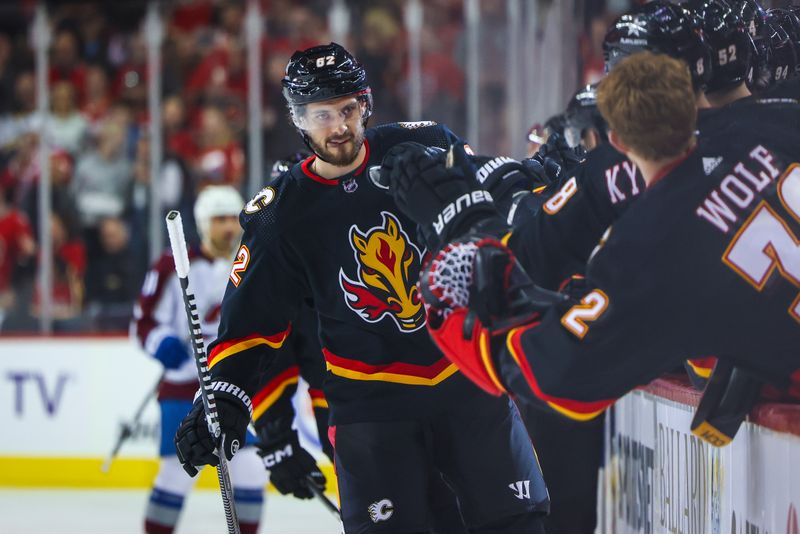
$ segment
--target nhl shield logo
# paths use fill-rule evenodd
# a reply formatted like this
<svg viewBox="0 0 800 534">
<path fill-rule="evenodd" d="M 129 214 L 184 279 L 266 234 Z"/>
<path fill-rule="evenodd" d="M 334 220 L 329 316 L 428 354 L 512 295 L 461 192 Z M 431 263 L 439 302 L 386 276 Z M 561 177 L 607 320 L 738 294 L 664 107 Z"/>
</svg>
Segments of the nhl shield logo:
<svg viewBox="0 0 800 534">
<path fill-rule="evenodd" d="M 382 224 L 362 231 L 355 225 L 351 226 L 349 233 L 349 243 L 354 252 L 357 268 L 356 275 L 351 278 L 346 275 L 344 269 L 340 268 L 339 281 L 347 306 L 366 322 L 375 323 L 387 317 L 394 321 L 400 331 L 404 333 L 414 332 L 425 325 L 425 313 L 416 283 L 421 263 L 421 253 L 408 237 L 396 216 L 388 212 L 382 212 Z"/>
<path fill-rule="evenodd" d="M 343 189 L 347 193 L 351 193 L 355 192 L 358 188 L 358 184 L 354 176 L 342 182 Z"/>
</svg>

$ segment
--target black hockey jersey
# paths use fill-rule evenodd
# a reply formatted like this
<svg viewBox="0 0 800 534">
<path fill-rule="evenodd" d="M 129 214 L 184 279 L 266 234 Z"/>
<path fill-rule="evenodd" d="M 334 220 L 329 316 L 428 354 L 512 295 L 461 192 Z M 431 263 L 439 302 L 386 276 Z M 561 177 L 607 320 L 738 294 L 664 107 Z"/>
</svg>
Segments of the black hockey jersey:
<svg viewBox="0 0 800 534">
<path fill-rule="evenodd" d="M 459 140 L 451 131 L 434 123 L 399 123 L 366 129 L 367 158 L 357 170 L 332 181 L 315 175 L 310 168 L 314 156 L 291 168 L 246 205 L 240 218 L 245 231 L 224 299 L 218 339 L 208 349 L 212 376 L 222 376 L 253 394 L 259 358 L 281 348 L 303 303 L 312 306 L 319 316 L 319 333 L 327 370 L 325 393 L 331 409 L 331 423 L 400 419 L 477 399 L 483 394 L 466 381 L 434 345 L 425 330 L 425 315 L 416 284 L 424 250 L 416 242 L 416 226 L 396 208 L 391 197 L 371 183 L 364 169 L 380 163 L 385 153 L 398 142 L 409 141 L 445 148 Z"/>
<path fill-rule="evenodd" d="M 634 198 L 644 191 L 645 185 L 637 167 L 609 144 L 605 143 L 592 150 L 570 176 L 565 178 L 559 189 L 543 203 L 536 213 L 518 211 L 513 223 L 516 228 L 510 239 L 509 245 L 514 248 L 520 263 L 536 283 L 545 288 L 556 289 L 573 274 L 583 272 L 590 254 L 609 225 L 622 214 Z M 517 240 L 526 242 L 526 246 L 516 250 L 515 244 Z"/>
<path fill-rule="evenodd" d="M 587 261 L 606 229 L 614 223 L 646 188 L 645 184 L 636 166 L 609 144 L 605 143 L 592 150 L 578 168 L 542 206 L 539 211 L 518 216 L 514 219 L 515 231 L 508 244 L 515 252 L 519 261 L 536 284 L 549 289 L 556 289 L 572 275 L 584 272 Z M 757 101 L 753 98 L 746 98 L 719 108 L 698 110 L 698 136 L 712 135 L 725 130 L 734 122 L 758 121 L 759 105 L 766 105 L 766 101 Z M 789 104 L 794 101 L 784 100 L 771 103 L 776 105 Z M 521 241 L 526 244 L 517 250 L 516 241 Z"/>
<path fill-rule="evenodd" d="M 577 419 L 589 419 L 635 386 L 646 383 L 687 358 L 712 355 L 731 360 L 767 381 L 784 386 L 800 363 L 800 163 L 800 106 L 749 101 L 736 108 L 737 120 L 730 120 L 712 134 L 701 136 L 697 148 L 665 177 L 650 186 L 614 225 L 588 265 L 586 291 L 580 300 L 550 309 L 539 321 L 513 330 L 494 349 L 504 381 L 517 395 L 546 405 Z"/>
</svg>

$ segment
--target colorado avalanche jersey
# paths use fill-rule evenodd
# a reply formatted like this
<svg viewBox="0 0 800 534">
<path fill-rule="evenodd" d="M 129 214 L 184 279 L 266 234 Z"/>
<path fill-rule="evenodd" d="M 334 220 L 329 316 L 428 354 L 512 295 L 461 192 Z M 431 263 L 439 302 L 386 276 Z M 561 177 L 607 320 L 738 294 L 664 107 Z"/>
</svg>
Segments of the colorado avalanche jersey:
<svg viewBox="0 0 800 534">
<path fill-rule="evenodd" d="M 325 392 L 331 411 L 332 423 L 401 419 L 444 410 L 456 403 L 462 405 L 483 395 L 463 378 L 431 341 L 425 329 L 425 314 L 416 285 L 424 251 L 416 239 L 416 226 L 399 211 L 390 196 L 369 181 L 367 167 L 379 165 L 390 147 L 407 140 L 443 148 L 460 140 L 445 127 L 428 122 L 390 124 L 366 130 L 366 158 L 359 168 L 336 179 L 323 179 L 310 169 L 314 156 L 292 167 L 246 205 L 239 219 L 245 231 L 225 294 L 218 338 L 210 347 L 209 362 L 213 377 L 223 377 L 254 394 L 259 357 L 276 358 L 272 352 L 283 347 L 303 302 L 309 304 L 318 314 L 320 339 L 326 366 Z"/>
<path fill-rule="evenodd" d="M 184 308 L 184 303 L 179 280 L 176 274 L 172 255 L 166 252 L 153 266 L 146 276 L 134 312 L 133 332 L 139 343 L 148 354 L 154 354 L 162 340 L 169 336 L 179 337 L 186 344 L 188 358 L 176 369 L 167 369 L 159 393 L 159 398 L 182 399 L 192 399 L 197 389 L 197 374 L 195 362 L 192 358 L 190 332 Z M 230 258 L 212 258 L 205 255 L 195 246 L 188 251 L 191 267 L 190 286 L 195 294 L 202 332 L 206 345 L 215 338 L 219 324 L 221 305 L 230 269 Z"/>
</svg>

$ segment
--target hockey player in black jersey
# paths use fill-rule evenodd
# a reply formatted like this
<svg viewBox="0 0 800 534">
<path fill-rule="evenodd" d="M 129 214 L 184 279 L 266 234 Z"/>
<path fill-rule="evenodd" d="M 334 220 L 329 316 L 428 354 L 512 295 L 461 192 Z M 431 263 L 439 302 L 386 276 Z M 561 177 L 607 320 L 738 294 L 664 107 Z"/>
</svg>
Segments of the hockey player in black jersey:
<svg viewBox="0 0 800 534">
<path fill-rule="evenodd" d="M 716 354 L 723 362 L 732 362 L 761 379 L 785 386 L 791 374 L 800 368 L 800 297 L 800 167 L 796 162 L 800 156 L 800 109 L 795 105 L 760 103 L 759 120 L 771 124 L 770 128 L 743 128 L 737 124 L 699 140 L 695 138 L 696 109 L 688 104 L 692 90 L 686 68 L 672 59 L 644 52 L 622 61 L 599 86 L 598 103 L 610 126 L 610 140 L 638 164 L 649 189 L 615 224 L 590 260 L 584 283 L 569 294 L 544 296 L 526 284 L 526 274 L 514 268 L 513 253 L 484 232 L 496 235 L 498 217 L 491 215 L 490 202 L 464 212 L 438 235 L 450 243 L 435 257 L 421 279 L 423 295 L 431 311 L 429 327 L 438 344 L 464 373 L 495 395 L 507 392 L 577 419 L 590 420 L 634 386 L 644 384 L 690 355 Z M 444 191 L 442 183 L 466 185 L 466 180 L 447 181 L 435 166 L 416 165 L 424 171 L 407 180 L 397 173 L 393 187 L 400 207 L 421 224 L 437 218 L 433 205 L 445 206 L 464 191 Z M 472 278 L 464 287 L 450 282 L 441 268 L 458 249 L 471 251 Z M 708 439 L 724 445 L 726 436 L 709 427 L 698 429 Z M 433 287 L 433 281 L 447 282 L 446 287 Z M 516 251 L 527 243 L 517 242 Z"/>
<path fill-rule="evenodd" d="M 363 67 L 339 45 L 333 44 L 295 53 L 282 83 L 293 121 L 315 155 L 292 168 L 245 205 L 240 219 L 245 232 L 224 298 L 218 339 L 209 346 L 209 363 L 222 425 L 232 444 L 223 453 L 231 457 L 246 430 L 258 361 L 283 346 L 302 303 L 311 304 L 319 317 L 319 333 L 327 368 L 325 391 L 331 412 L 331 432 L 345 532 L 427 532 L 431 529 L 430 478 L 433 471 L 453 488 L 470 532 L 528 533 L 541 531 L 540 517 L 548 508 L 547 492 L 529 439 L 515 407 L 506 399 L 492 399 L 469 383 L 433 344 L 425 330 L 425 313 L 415 284 L 424 251 L 416 240 L 416 225 L 399 211 L 392 200 L 369 182 L 364 169 L 380 163 L 386 152 L 399 143 L 413 140 L 441 150 L 460 140 L 446 128 L 432 123 L 400 123 L 365 129 L 373 104 Z M 176 434 L 176 446 L 187 472 L 216 460 L 204 420 L 202 405 L 197 403 Z"/>
</svg>

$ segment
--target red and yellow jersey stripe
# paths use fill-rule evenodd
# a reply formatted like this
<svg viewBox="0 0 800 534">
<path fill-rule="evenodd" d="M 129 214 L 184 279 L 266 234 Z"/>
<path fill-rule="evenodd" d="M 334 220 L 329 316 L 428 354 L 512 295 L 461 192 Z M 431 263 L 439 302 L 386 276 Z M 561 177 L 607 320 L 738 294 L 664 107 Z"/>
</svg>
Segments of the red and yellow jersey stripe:
<svg viewBox="0 0 800 534">
<path fill-rule="evenodd" d="M 252 400 L 253 404 L 253 420 L 256 421 L 272 406 L 283 396 L 287 389 L 298 384 L 299 378 L 299 368 L 296 366 L 292 366 L 276 376 L 255 394 Z M 295 392 L 293 387 L 290 395 Z"/>
<path fill-rule="evenodd" d="M 260 334 L 252 334 L 241 338 L 237 338 L 222 342 L 214 346 L 208 357 L 208 367 L 210 369 L 226 358 L 260 345 L 266 345 L 274 349 L 280 348 L 291 332 L 291 324 L 286 330 L 272 335 L 267 336 Z"/>
<path fill-rule="evenodd" d="M 443 357 L 431 365 L 420 365 L 401 362 L 379 365 L 372 365 L 356 360 L 342 357 L 335 354 L 323 347 L 323 354 L 325 358 L 327 370 L 337 376 L 354 380 L 379 381 L 411 385 L 434 386 L 440 383 L 454 374 L 458 371 L 457 367 L 447 359 Z"/>
<path fill-rule="evenodd" d="M 524 354 L 521 343 L 521 337 L 526 331 L 539 325 L 539 321 L 525 326 L 513 329 L 509 332 L 506 342 L 508 350 L 519 367 L 534 394 L 547 405 L 554 410 L 572 419 L 583 421 L 589 420 L 598 416 L 609 406 L 614 403 L 616 399 L 609 399 L 587 402 L 553 396 L 546 393 L 541 389 Z"/>
<path fill-rule="evenodd" d="M 325 409 L 329 409 L 328 402 L 322 390 L 319 389 L 309 388 L 308 393 L 311 399 L 311 403 L 313 408 Z"/>
<path fill-rule="evenodd" d="M 690 359 L 686 361 L 687 364 L 696 375 L 701 378 L 706 379 L 710 378 L 717 361 L 716 357 L 705 357 L 707 358 Z"/>
</svg>

